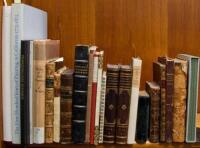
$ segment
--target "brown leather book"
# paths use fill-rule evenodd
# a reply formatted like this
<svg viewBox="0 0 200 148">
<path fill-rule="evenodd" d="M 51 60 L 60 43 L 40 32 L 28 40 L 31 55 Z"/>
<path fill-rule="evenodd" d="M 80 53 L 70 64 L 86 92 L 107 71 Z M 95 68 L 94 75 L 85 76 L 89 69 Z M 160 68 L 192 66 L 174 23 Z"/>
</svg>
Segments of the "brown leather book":
<svg viewBox="0 0 200 148">
<path fill-rule="evenodd" d="M 174 79 L 174 90 L 173 109 L 173 142 L 184 142 L 185 140 L 185 133 L 186 109 L 186 104 L 187 86 L 187 61 L 178 59 L 174 59 L 175 64 Z"/>
<path fill-rule="evenodd" d="M 117 105 L 118 95 L 119 71 L 119 67 L 118 65 L 114 65 L 108 64 L 107 67 L 107 81 L 106 92 L 105 105 L 106 103 L 105 112 L 104 128 L 104 132 L 103 141 L 105 143 L 115 143 L 116 123 L 116 115 Z"/>
<path fill-rule="evenodd" d="M 119 89 L 119 97 L 117 103 L 117 114 L 116 121 L 117 119 L 116 128 L 116 143 L 119 144 L 127 144 L 128 128 L 129 111 L 130 101 L 131 90 L 132 82 L 132 70 L 131 66 L 127 65 L 121 65 L 120 68 Z"/>
<path fill-rule="evenodd" d="M 160 108 L 160 87 L 157 83 L 153 82 L 148 82 L 147 80 L 146 85 L 146 90 L 148 93 L 150 97 L 150 118 L 149 135 L 149 141 L 153 143 L 158 143 L 159 141 L 159 130 Z"/>
<path fill-rule="evenodd" d="M 160 107 L 160 142 L 165 142 L 165 138 L 166 132 L 165 133 L 166 119 L 166 112 L 165 108 L 166 104 L 166 99 L 165 95 L 166 97 L 165 81 L 165 65 L 160 63 L 161 62 L 154 62 L 153 65 L 153 81 L 159 84 L 160 86 L 160 95 L 161 99 L 160 104 L 161 102 Z"/>
<path fill-rule="evenodd" d="M 45 88 L 46 74 L 46 62 L 47 64 L 49 60 L 56 59 L 59 57 L 59 53 L 60 41 L 56 40 L 37 40 L 33 42 L 33 58 L 34 62 L 33 69 L 33 99 L 34 97 L 33 106 L 33 128 L 34 140 L 33 138 L 34 143 L 39 144 L 44 143 L 45 139 L 45 93 L 48 97 L 53 95 L 47 91 L 47 93 L 44 92 L 46 92 Z M 53 108 L 49 107 L 52 105 L 50 103 L 48 107 L 48 105 L 47 110 Z M 51 112 L 50 110 L 47 112 Z"/>
<path fill-rule="evenodd" d="M 73 80 L 73 70 L 71 69 L 66 69 L 61 75 L 61 103 L 60 110 L 61 108 L 60 127 L 60 142 L 63 144 L 71 143 L 72 141 L 72 137 L 71 133 L 72 129 L 72 98 Z"/>
<path fill-rule="evenodd" d="M 166 103 L 165 107 L 166 111 L 166 121 L 165 132 L 166 130 L 165 140 L 167 143 L 171 143 L 172 141 L 172 133 L 173 121 L 172 123 L 173 117 L 173 110 L 172 112 L 173 106 L 174 89 L 174 63 L 173 59 L 171 59 L 167 57 L 158 57 L 158 61 L 161 63 L 166 65 L 165 77 L 166 81 L 165 85 L 166 87 Z"/>
</svg>

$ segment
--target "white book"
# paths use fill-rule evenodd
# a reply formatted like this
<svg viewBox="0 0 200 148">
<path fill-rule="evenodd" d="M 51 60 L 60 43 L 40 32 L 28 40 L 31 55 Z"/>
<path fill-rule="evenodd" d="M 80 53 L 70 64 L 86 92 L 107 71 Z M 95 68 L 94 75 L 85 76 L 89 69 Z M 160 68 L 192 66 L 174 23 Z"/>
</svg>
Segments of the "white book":
<svg viewBox="0 0 200 148">
<path fill-rule="evenodd" d="M 11 122 L 12 124 L 11 115 L 11 89 L 10 91 L 11 83 L 10 78 L 11 74 L 10 67 L 10 59 L 11 61 L 10 54 L 10 41 L 11 23 L 11 6 L 3 6 L 2 26 L 2 93 L 3 111 L 3 140 L 6 141 L 12 141 L 12 129 Z"/>
<path fill-rule="evenodd" d="M 47 13 L 43 11 L 33 7 L 23 4 L 12 4 L 11 25 L 11 78 L 12 84 L 11 89 L 12 113 L 12 142 L 15 144 L 20 144 L 21 135 L 20 116 L 20 64 L 21 40 L 29 40 L 42 39 L 46 39 L 47 37 Z"/>
<path fill-rule="evenodd" d="M 138 58 L 132 58 L 133 73 L 132 74 L 132 83 L 131 94 L 130 105 L 129 118 L 128 131 L 128 135 L 127 144 L 133 144 L 137 142 L 135 140 L 136 128 L 137 113 L 138 105 L 139 92 L 140 82 L 141 74 L 142 60 Z"/>
</svg>

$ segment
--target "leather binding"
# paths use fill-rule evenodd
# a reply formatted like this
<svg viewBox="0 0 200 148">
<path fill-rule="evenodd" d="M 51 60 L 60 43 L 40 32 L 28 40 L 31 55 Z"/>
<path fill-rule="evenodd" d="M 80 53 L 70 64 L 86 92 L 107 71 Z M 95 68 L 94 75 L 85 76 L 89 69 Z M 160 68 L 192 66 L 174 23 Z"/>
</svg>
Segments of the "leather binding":
<svg viewBox="0 0 200 148">
<path fill-rule="evenodd" d="M 174 63 L 173 59 L 171 59 L 167 57 L 158 57 L 158 61 L 161 63 L 166 65 L 166 70 L 165 74 L 166 82 L 165 84 L 166 88 L 166 119 L 166 127 L 165 131 L 166 135 L 165 140 L 167 143 L 171 143 L 172 141 L 172 135 L 173 121 L 172 123 L 173 117 L 173 110 L 172 112 L 173 107 L 173 103 L 174 89 Z"/>
<path fill-rule="evenodd" d="M 185 140 L 185 132 L 186 106 L 187 85 L 187 61 L 176 59 L 174 59 L 175 64 L 174 81 L 174 89 L 173 108 L 173 132 L 172 136 L 173 138 L 173 142 L 184 142 Z"/>
<path fill-rule="evenodd" d="M 108 64 L 107 67 L 107 80 L 105 104 L 106 104 L 105 111 L 104 129 L 104 133 L 103 140 L 104 143 L 115 143 L 116 123 L 116 114 L 117 106 L 118 94 L 119 76 L 119 67 L 118 65 L 114 65 Z"/>
<path fill-rule="evenodd" d="M 125 144 L 127 143 L 128 129 L 129 108 L 130 103 L 130 99 L 132 82 L 132 70 L 131 66 L 127 65 L 121 65 L 120 68 L 119 88 L 119 96 L 117 102 L 117 108 L 116 125 L 116 143 L 119 144 Z"/>
<path fill-rule="evenodd" d="M 89 143 L 90 141 L 90 119 L 91 111 L 90 113 L 91 108 L 91 104 L 92 88 L 92 83 L 93 75 L 94 55 L 95 52 L 97 47 L 95 46 L 91 46 L 89 49 L 89 66 L 88 81 L 88 86 L 87 101 L 87 110 L 88 110 L 86 114 L 86 124 L 87 122 L 86 126 L 85 139 L 85 143 Z"/>
<path fill-rule="evenodd" d="M 160 87 L 157 83 L 153 82 L 148 82 L 147 80 L 146 85 L 146 90 L 148 93 L 150 97 L 150 120 L 149 124 L 150 122 L 149 133 L 149 141 L 153 143 L 158 143 L 159 141 L 159 125 L 160 109 Z"/>
<path fill-rule="evenodd" d="M 154 62 L 153 65 L 153 81 L 154 81 L 160 85 L 160 98 L 161 96 L 160 112 L 161 116 L 160 117 L 160 142 L 165 142 L 165 138 L 166 132 L 165 134 L 166 118 L 166 112 L 165 108 L 166 104 L 166 94 L 165 81 L 166 83 L 165 76 L 165 65 L 160 63 L 161 62 Z"/>
<path fill-rule="evenodd" d="M 148 140 L 149 128 L 149 116 L 150 102 L 150 98 L 147 92 L 144 90 L 145 91 L 140 91 L 139 95 L 138 106 L 137 122 L 136 135 L 136 142 L 140 144 L 144 144 Z"/>
<path fill-rule="evenodd" d="M 73 102 L 72 105 L 73 105 L 72 110 L 72 139 L 73 143 L 84 143 L 85 141 L 85 129 L 86 123 L 85 125 L 86 117 L 86 113 L 87 99 L 88 79 L 88 58 L 89 46 L 85 45 L 76 45 L 75 50 L 75 57 L 74 72 L 73 99 L 72 98 Z M 79 113 L 81 112 L 83 114 L 78 115 L 75 114 L 78 112 L 73 112 L 79 110 L 78 114 Z M 75 118 L 81 116 L 83 115 L 83 117 L 77 118 Z M 84 102 L 81 97 L 84 97 Z M 79 103 L 77 105 L 77 102 L 81 102 Z"/>
<path fill-rule="evenodd" d="M 72 137 L 71 133 L 72 127 L 72 99 L 73 81 L 73 71 L 72 69 L 68 69 L 64 71 L 61 74 L 61 84 L 60 95 L 61 99 L 60 108 L 60 140 L 61 144 L 67 144 L 72 143 Z"/>
<path fill-rule="evenodd" d="M 200 74 L 199 74 L 198 89 L 198 101 L 197 112 L 196 127 L 197 127 L 196 130 L 196 140 L 199 144 L 200 142 Z M 200 64 L 200 59 L 199 61 L 199 66 Z M 200 65 L 199 68 L 200 70 Z"/>
</svg>

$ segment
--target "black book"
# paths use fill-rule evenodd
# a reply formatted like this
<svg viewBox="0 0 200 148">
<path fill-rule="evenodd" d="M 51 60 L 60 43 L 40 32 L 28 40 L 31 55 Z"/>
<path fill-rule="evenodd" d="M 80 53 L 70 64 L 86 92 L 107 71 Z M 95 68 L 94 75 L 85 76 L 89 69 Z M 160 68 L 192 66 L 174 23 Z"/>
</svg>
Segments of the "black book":
<svg viewBox="0 0 200 148">
<path fill-rule="evenodd" d="M 30 80 L 29 82 L 30 76 L 30 70 L 29 72 L 30 66 L 30 55 L 31 41 L 22 41 L 21 44 L 21 55 L 20 72 L 20 106 L 21 106 L 20 110 L 21 118 L 21 143 L 23 147 L 26 147 L 28 143 L 29 145 L 30 143 L 30 111 L 29 113 L 30 105 L 30 96 Z"/>
<path fill-rule="evenodd" d="M 137 121 L 136 130 L 136 142 L 141 144 L 146 143 L 147 139 L 148 139 L 149 123 L 149 106 L 150 108 L 149 102 L 150 104 L 149 98 L 150 100 L 148 93 L 145 91 L 140 91 L 138 105 Z"/>
<path fill-rule="evenodd" d="M 84 143 L 85 141 L 85 134 L 86 116 L 86 112 L 87 108 L 86 107 L 87 103 L 88 75 L 88 64 L 89 64 L 88 60 L 89 46 L 85 45 L 76 45 L 75 50 L 75 55 L 74 74 L 73 92 L 72 107 L 72 139 L 73 143 Z"/>
</svg>

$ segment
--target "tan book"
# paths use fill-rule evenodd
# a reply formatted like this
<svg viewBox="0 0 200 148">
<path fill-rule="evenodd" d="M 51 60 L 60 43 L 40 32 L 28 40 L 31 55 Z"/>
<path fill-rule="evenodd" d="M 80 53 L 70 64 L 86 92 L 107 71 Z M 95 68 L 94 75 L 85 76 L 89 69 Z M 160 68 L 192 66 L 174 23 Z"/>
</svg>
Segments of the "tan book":
<svg viewBox="0 0 200 148">
<path fill-rule="evenodd" d="M 37 144 L 41 144 L 44 143 L 45 139 L 45 91 L 46 71 L 46 63 L 53 59 L 55 59 L 59 57 L 59 51 L 60 41 L 56 40 L 37 40 L 33 42 L 33 90 L 33 99 L 34 97 L 33 106 L 33 142 Z"/>
</svg>

